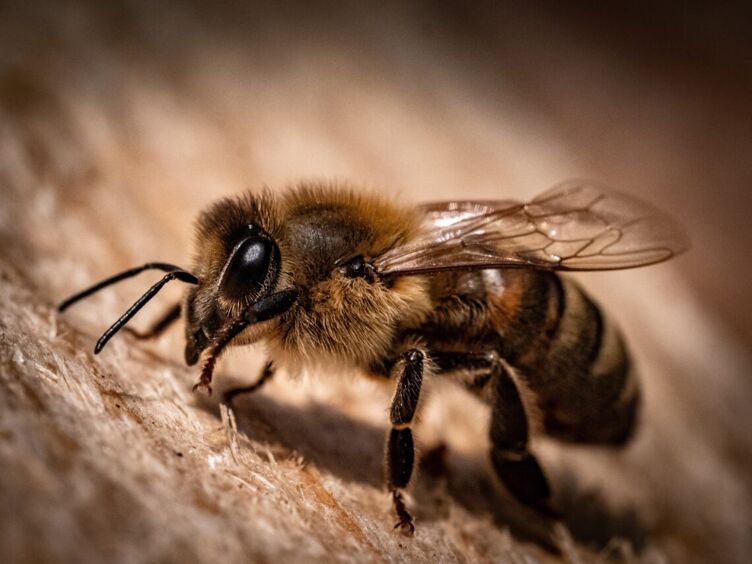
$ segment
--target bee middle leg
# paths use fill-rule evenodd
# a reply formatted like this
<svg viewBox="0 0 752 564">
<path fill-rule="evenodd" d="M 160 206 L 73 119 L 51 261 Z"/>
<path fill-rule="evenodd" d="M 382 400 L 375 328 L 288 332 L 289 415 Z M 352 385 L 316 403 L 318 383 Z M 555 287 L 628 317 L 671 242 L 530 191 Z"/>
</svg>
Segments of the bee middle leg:
<svg viewBox="0 0 752 564">
<path fill-rule="evenodd" d="M 388 486 L 392 497 L 393 506 L 398 518 L 395 528 L 408 535 L 414 532 L 413 518 L 406 508 L 402 493 L 407 486 L 412 475 L 415 459 L 414 442 L 410 426 L 416 413 L 421 391 L 426 355 L 423 350 L 415 348 L 405 352 L 396 366 L 399 373 L 394 396 L 390 408 L 390 421 L 392 426 L 386 444 L 386 470 Z"/>
</svg>

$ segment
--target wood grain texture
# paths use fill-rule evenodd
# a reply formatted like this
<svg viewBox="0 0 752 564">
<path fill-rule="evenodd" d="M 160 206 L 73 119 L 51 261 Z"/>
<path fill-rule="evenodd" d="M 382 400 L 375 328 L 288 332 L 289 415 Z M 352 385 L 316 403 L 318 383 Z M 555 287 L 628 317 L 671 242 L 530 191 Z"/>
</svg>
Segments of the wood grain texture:
<svg viewBox="0 0 752 564">
<path fill-rule="evenodd" d="M 282 3 L 272 10 L 237 1 L 212 14 L 197 2 L 161 5 L 133 0 L 119 5 L 93 2 L 3 4 L 0 20 L 0 562 L 366 561 L 598 561 L 609 555 L 626 561 L 744 562 L 752 550 L 752 383 L 752 300 L 748 299 L 750 231 L 747 215 L 752 131 L 748 117 L 750 47 L 733 12 L 707 14 L 636 5 L 623 14 L 585 14 L 539 3 L 525 9 L 390 4 L 375 15 L 359 9 Z M 554 537 L 563 557 L 547 551 L 542 525 L 501 491 L 491 479 L 486 455 L 488 415 L 472 399 L 439 382 L 425 381 L 425 408 L 418 418 L 417 444 L 428 455 L 411 490 L 417 530 L 412 540 L 393 534 L 381 466 L 390 390 L 362 380 L 323 372 L 294 380 L 282 375 L 256 396 L 237 402 L 237 432 L 215 402 L 189 392 L 198 372 L 182 365 L 183 339 L 178 329 L 152 345 L 119 334 L 98 357 L 90 353 L 98 336 L 152 280 L 145 274 L 57 316 L 53 306 L 67 295 L 111 273 L 152 259 L 189 264 L 193 217 L 209 202 L 251 186 L 279 187 L 302 178 L 346 179 L 412 200 L 452 198 L 527 198 L 571 176 L 592 177 L 673 210 L 690 231 L 694 249 L 676 261 L 643 270 L 577 277 L 622 327 L 635 357 L 646 400 L 636 441 L 623 451 L 565 447 L 546 440 L 533 442 L 567 518 Z M 263 351 L 254 349 L 223 359 L 216 388 L 254 381 L 264 366 Z M 143 328 L 181 294 L 169 287 L 157 304 L 140 314 L 134 325 Z M 431 448 L 444 442 L 449 446 L 444 462 Z"/>
</svg>

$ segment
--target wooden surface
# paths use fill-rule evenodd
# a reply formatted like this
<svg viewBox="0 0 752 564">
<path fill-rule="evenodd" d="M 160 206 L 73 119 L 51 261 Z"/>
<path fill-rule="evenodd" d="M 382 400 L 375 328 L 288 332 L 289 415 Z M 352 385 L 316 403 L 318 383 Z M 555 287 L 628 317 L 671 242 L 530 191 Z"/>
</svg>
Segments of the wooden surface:
<svg viewBox="0 0 752 564">
<path fill-rule="evenodd" d="M 232 3 L 222 13 L 206 14 L 191 3 L 160 6 L 132 1 L 120 7 L 83 2 L 4 5 L 0 22 L 0 562 L 374 561 L 521 562 L 553 561 L 744 562 L 752 550 L 752 381 L 748 213 L 750 134 L 746 46 L 727 19 L 633 8 L 616 22 L 542 6 L 523 9 L 386 8 L 377 14 L 281 4 L 274 11 Z M 407 201 L 463 197 L 526 198 L 571 175 L 595 178 L 673 210 L 692 234 L 693 252 L 671 263 L 642 270 L 579 277 L 624 329 L 639 366 L 646 399 L 639 434 L 625 451 L 572 448 L 541 439 L 534 444 L 550 475 L 566 519 L 553 531 L 510 500 L 487 474 L 485 428 L 488 414 L 462 393 L 433 382 L 417 438 L 422 452 L 447 444 L 445 464 L 429 456 L 411 490 L 418 530 L 412 540 L 393 533 L 388 498 L 381 485 L 381 456 L 390 391 L 352 375 L 312 374 L 294 380 L 282 374 L 258 395 L 237 402 L 237 430 L 215 401 L 189 391 L 198 374 L 183 365 L 180 329 L 151 345 L 120 335 L 96 358 L 91 352 L 97 336 L 143 291 L 151 279 L 146 274 L 58 315 L 53 306 L 71 292 L 118 270 L 151 260 L 190 263 L 191 220 L 210 200 L 256 185 L 279 187 L 302 178 L 337 178 L 388 191 Z M 218 387 L 254 380 L 264 362 L 262 349 L 234 352 L 221 364 Z M 142 328 L 181 294 L 171 287 L 134 322 Z"/>
</svg>

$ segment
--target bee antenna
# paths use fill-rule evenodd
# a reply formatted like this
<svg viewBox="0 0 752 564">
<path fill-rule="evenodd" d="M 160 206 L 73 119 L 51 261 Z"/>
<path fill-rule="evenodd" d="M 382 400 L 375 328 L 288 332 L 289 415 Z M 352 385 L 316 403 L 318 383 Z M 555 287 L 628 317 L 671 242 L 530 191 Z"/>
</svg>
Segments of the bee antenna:
<svg viewBox="0 0 752 564">
<path fill-rule="evenodd" d="M 62 312 L 75 303 L 99 291 L 104 288 L 128 278 L 135 276 L 145 271 L 154 269 L 169 272 L 174 272 L 179 271 L 189 274 L 180 267 L 166 263 L 154 262 L 152 263 L 147 263 L 141 266 L 133 268 L 112 276 L 98 283 L 93 286 L 75 294 L 67 299 L 58 306 L 58 311 Z"/>
<path fill-rule="evenodd" d="M 101 336 L 97 342 L 94 351 L 97 355 L 112 337 L 147 303 L 160 291 L 163 286 L 172 280 L 176 279 L 191 284 L 197 284 L 198 280 L 195 276 L 181 269 L 177 269 L 169 272 L 159 281 L 150 288 Z M 72 303 L 73 298 L 81 299 L 103 287 L 133 275 L 149 267 L 164 270 L 164 266 L 172 266 L 159 263 L 152 263 L 152 265 L 146 265 L 137 269 L 133 269 L 104 281 L 90 289 L 85 291 L 69 300 Z"/>
</svg>

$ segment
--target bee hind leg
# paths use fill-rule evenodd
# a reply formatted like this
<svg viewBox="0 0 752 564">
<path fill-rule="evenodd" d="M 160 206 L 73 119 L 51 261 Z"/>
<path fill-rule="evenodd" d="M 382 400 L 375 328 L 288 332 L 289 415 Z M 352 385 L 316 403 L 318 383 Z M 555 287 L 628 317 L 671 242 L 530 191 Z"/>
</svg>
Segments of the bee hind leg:
<svg viewBox="0 0 752 564">
<path fill-rule="evenodd" d="M 549 517 L 558 517 L 557 513 L 550 505 L 550 487 L 543 471 L 534 455 L 528 451 L 529 433 L 528 417 L 516 384 L 504 364 L 494 351 L 485 353 L 437 352 L 432 353 L 432 361 L 438 368 L 439 374 L 454 375 L 469 390 L 489 400 L 492 409 L 490 429 L 491 448 L 490 457 L 495 472 L 505 487 L 517 500 Z"/>
<path fill-rule="evenodd" d="M 491 441 L 491 462 L 498 477 L 511 494 L 522 503 L 549 517 L 555 518 L 559 515 L 550 505 L 551 491 L 548 481 L 537 459 L 528 449 L 529 427 L 527 415 L 516 384 L 501 361 L 493 364 L 491 379 L 489 383 L 493 388 L 492 414 L 489 433 Z"/>
</svg>

